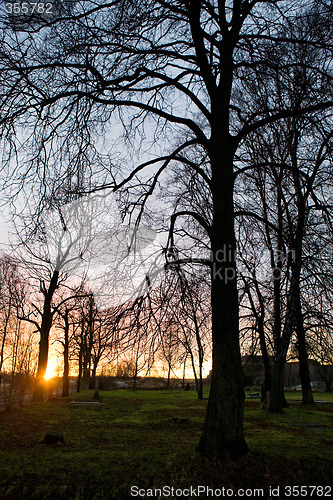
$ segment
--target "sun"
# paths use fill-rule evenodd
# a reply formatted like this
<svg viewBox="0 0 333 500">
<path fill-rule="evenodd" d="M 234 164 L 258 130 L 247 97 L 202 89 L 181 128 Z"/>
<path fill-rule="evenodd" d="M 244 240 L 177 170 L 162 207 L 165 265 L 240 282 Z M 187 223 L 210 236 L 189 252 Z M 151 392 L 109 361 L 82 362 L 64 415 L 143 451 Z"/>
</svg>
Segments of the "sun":
<svg viewBox="0 0 333 500">
<path fill-rule="evenodd" d="M 59 376 L 59 368 L 58 357 L 51 351 L 49 355 L 46 372 L 44 376 L 44 380 L 48 380 L 57 376 Z"/>
<path fill-rule="evenodd" d="M 43 379 L 48 380 L 54 377 L 54 372 L 53 368 L 51 364 L 48 364 L 47 367 L 46 372 Z"/>
</svg>

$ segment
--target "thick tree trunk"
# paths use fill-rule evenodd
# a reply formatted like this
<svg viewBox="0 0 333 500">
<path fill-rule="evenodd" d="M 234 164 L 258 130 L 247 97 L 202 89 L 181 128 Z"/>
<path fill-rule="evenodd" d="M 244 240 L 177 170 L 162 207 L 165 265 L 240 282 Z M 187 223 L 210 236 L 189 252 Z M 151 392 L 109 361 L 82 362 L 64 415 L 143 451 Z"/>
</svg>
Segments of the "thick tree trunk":
<svg viewBox="0 0 333 500">
<path fill-rule="evenodd" d="M 182 383 L 182 390 L 185 390 L 185 381 L 186 365 L 186 359 L 188 358 L 185 358 L 183 366 L 183 370 Z"/>
<path fill-rule="evenodd" d="M 306 345 L 306 338 L 303 321 L 303 317 L 301 307 L 300 299 L 299 294 L 296 300 L 296 328 L 298 343 L 298 348 L 299 370 L 301 382 L 302 390 L 302 403 L 306 405 L 314 405 L 314 401 L 311 384 L 311 380 L 308 359 L 308 355 Z"/>
<path fill-rule="evenodd" d="M 265 338 L 263 322 L 259 320 L 258 325 L 259 338 L 264 368 L 264 379 L 262 395 L 263 399 L 263 402 L 267 403 L 267 392 L 271 392 L 271 382 L 272 378 L 270 361 Z"/>
<path fill-rule="evenodd" d="M 195 365 L 195 361 L 194 356 L 192 351 L 191 349 L 190 353 L 192 368 L 195 381 L 195 384 L 198 397 L 199 400 L 203 398 L 200 398 L 200 388 L 197 374 Z"/>
<path fill-rule="evenodd" d="M 289 304 L 289 311 L 286 318 L 283 333 L 278 343 L 272 373 L 270 400 L 269 411 L 272 413 L 283 413 L 283 408 L 288 408 L 289 406 L 284 394 L 284 369 L 286 361 L 286 358 L 292 332 L 293 314 L 294 308 L 293 308 L 292 300 Z"/>
<path fill-rule="evenodd" d="M 202 370 L 204 355 L 202 344 L 200 336 L 200 332 L 195 309 L 193 307 L 193 316 L 195 328 L 196 342 L 197 342 L 198 350 L 199 356 L 198 354 L 199 362 L 199 378 L 197 382 L 197 389 L 198 399 L 201 400 L 203 399 L 203 389 Z"/>
<path fill-rule="evenodd" d="M 284 370 L 286 359 L 282 356 L 277 356 L 274 362 L 273 369 L 271 385 L 270 402 L 269 411 L 272 413 L 283 413 L 283 408 L 287 407 L 289 406 L 285 398 L 284 393 Z"/>
<path fill-rule="evenodd" d="M 53 273 L 48 290 L 44 290 L 44 304 L 40 332 L 39 353 L 37 374 L 34 395 L 34 401 L 38 401 L 43 400 L 45 389 L 45 377 L 48 361 L 49 339 L 49 335 L 52 325 L 53 315 L 51 309 L 51 304 L 54 293 L 56 289 L 59 275 L 59 271 L 55 270 Z"/>
<path fill-rule="evenodd" d="M 77 392 L 80 392 L 81 388 L 82 369 L 82 338 L 79 352 L 78 364 L 78 368 L 77 385 Z"/>
<path fill-rule="evenodd" d="M 202 369 L 202 364 L 203 362 L 200 358 L 199 363 L 199 379 L 198 394 L 198 398 L 199 400 L 203 400 L 203 386 Z"/>
<path fill-rule="evenodd" d="M 302 349 L 304 348 L 299 348 L 299 370 L 302 389 L 302 403 L 305 405 L 315 405 L 314 401 L 312 389 L 311 384 L 311 380 L 308 361 L 307 352 Z"/>
<path fill-rule="evenodd" d="M 137 345 L 137 347 L 135 359 L 135 368 L 133 380 L 133 391 L 137 390 L 136 389 L 138 373 L 139 354 L 140 346 L 140 340 Z"/>
<path fill-rule="evenodd" d="M 195 384 L 195 388 L 197 392 L 198 398 L 199 400 L 200 398 L 199 396 L 200 394 L 199 384 L 197 372 L 195 366 L 195 362 L 193 352 L 191 349 L 189 352 L 190 354 L 191 362 L 193 373 Z M 184 372 L 184 380 L 185 378 L 185 370 Z M 185 382 L 184 384 L 184 389 L 185 387 Z"/>
<path fill-rule="evenodd" d="M 63 379 L 63 383 L 62 396 L 64 397 L 68 397 L 69 395 L 69 370 L 68 355 L 68 351 L 65 353 L 64 351 L 64 364 Z M 66 361 L 65 359 L 66 356 Z"/>
<path fill-rule="evenodd" d="M 69 327 L 68 316 L 65 316 L 64 342 L 64 347 L 63 356 L 64 360 L 63 379 L 63 385 L 62 396 L 64 397 L 68 397 L 69 395 Z"/>
<path fill-rule="evenodd" d="M 83 360 L 82 390 L 86 390 L 93 387 L 91 384 L 91 373 L 92 351 L 93 342 L 94 326 L 94 303 L 92 295 L 89 301 L 89 311 L 87 324 L 86 335 L 84 339 Z"/>
<path fill-rule="evenodd" d="M 275 339 L 275 351 L 276 349 L 275 359 L 272 376 L 272 384 L 269 411 L 273 413 L 282 413 L 284 408 L 289 407 L 284 395 L 284 368 L 292 334 L 294 330 L 296 310 L 296 300 L 299 293 L 300 261 L 299 259 L 293 264 L 291 281 L 287 299 L 287 304 L 285 321 L 282 335 Z"/>
<path fill-rule="evenodd" d="M 133 380 L 133 386 L 132 390 L 135 391 L 136 391 L 137 377 L 138 370 L 137 365 L 138 364 L 136 364 Z"/>
<path fill-rule="evenodd" d="M 316 365 L 318 373 L 320 377 L 323 381 L 325 384 L 325 392 L 332 392 L 333 372 L 333 368 L 331 365 L 325 364 L 321 364 L 317 359 L 316 361 Z"/>
<path fill-rule="evenodd" d="M 84 339 L 83 346 L 82 367 L 82 371 L 81 386 L 82 390 L 86 390 L 89 389 L 90 383 L 90 355 L 91 357 L 90 345 L 89 340 L 87 343 L 87 339 Z"/>
<path fill-rule="evenodd" d="M 89 389 L 95 389 L 96 385 L 96 381 L 98 378 L 98 376 L 96 374 L 99 361 L 98 357 L 94 357 L 93 364 L 91 371 L 91 375 L 89 385 Z"/>
<path fill-rule="evenodd" d="M 8 325 L 11 312 L 11 304 L 12 300 L 10 296 L 9 299 L 8 310 L 5 316 L 5 320 L 3 329 L 2 334 L 2 339 L 0 353 L 0 386 L 1 384 L 1 374 L 4 362 L 4 353 L 7 336 Z"/>
<path fill-rule="evenodd" d="M 166 389 L 170 389 L 170 385 L 171 369 L 171 363 L 168 363 L 168 373 L 167 378 Z"/>
<path fill-rule="evenodd" d="M 86 390 L 89 389 L 90 379 L 90 372 L 89 367 L 88 365 L 84 363 L 82 376 L 81 383 L 82 390 Z"/>
<path fill-rule="evenodd" d="M 100 399 L 99 390 L 99 377 L 97 376 L 95 376 L 94 383 L 94 394 L 93 399 Z"/>
<path fill-rule="evenodd" d="M 217 142 L 219 150 L 215 165 L 213 157 L 212 166 L 213 222 L 211 232 L 211 250 L 212 262 L 211 275 L 212 279 L 211 290 L 212 320 L 212 355 L 213 361 L 211 386 L 204 426 L 198 449 L 204 456 L 222 458 L 237 458 L 244 454 L 248 451 L 243 432 L 244 402 L 245 396 L 243 386 L 242 368 L 239 341 L 238 306 L 238 299 L 236 273 L 236 248 L 234 230 L 232 156 L 230 152 L 230 139 L 224 143 Z"/>
<path fill-rule="evenodd" d="M 68 397 L 69 395 L 69 368 L 68 351 L 68 347 L 66 348 L 65 346 L 64 353 L 64 361 L 63 380 L 63 385 L 62 396 L 64 397 Z"/>
<path fill-rule="evenodd" d="M 95 387 L 95 383 L 96 373 L 97 365 L 96 367 L 94 363 L 92 370 L 91 371 L 91 375 L 89 381 L 89 389 L 94 389 Z"/>
<path fill-rule="evenodd" d="M 216 291 L 213 282 L 212 297 L 213 344 L 213 362 L 211 386 L 204 427 L 198 449 L 205 455 L 211 457 L 226 458 L 230 457 L 236 458 L 247 452 L 248 448 L 245 442 L 243 432 L 243 418 L 244 394 L 242 377 L 241 360 L 238 343 L 235 333 L 238 329 L 230 307 L 228 315 L 219 305 L 219 286 Z"/>
<path fill-rule="evenodd" d="M 7 335 L 3 334 L 2 345 L 1 343 L 0 358 L 0 386 L 1 384 L 2 379 L 1 376 L 2 369 L 4 358 L 4 348 L 5 344 L 6 336 Z"/>
</svg>

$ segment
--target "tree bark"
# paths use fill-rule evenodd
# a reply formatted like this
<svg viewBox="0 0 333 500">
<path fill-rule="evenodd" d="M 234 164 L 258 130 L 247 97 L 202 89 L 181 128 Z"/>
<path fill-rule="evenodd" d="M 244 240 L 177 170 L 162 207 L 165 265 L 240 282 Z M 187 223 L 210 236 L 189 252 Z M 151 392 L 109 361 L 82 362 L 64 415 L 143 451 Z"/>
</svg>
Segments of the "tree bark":
<svg viewBox="0 0 333 500">
<path fill-rule="evenodd" d="M 64 360 L 63 381 L 63 385 L 62 396 L 64 397 L 68 397 L 69 395 L 69 326 L 68 315 L 65 315 L 65 319 L 64 340 L 64 347 L 63 356 Z"/>
<path fill-rule="evenodd" d="M 204 354 L 201 340 L 200 335 L 199 327 L 196 314 L 195 308 L 193 306 L 193 302 L 192 304 L 193 316 L 195 331 L 196 340 L 198 349 L 199 372 L 199 378 L 197 382 L 197 389 L 198 399 L 201 400 L 203 399 L 203 389 L 202 370 Z"/>
<path fill-rule="evenodd" d="M 262 396 L 263 398 L 263 402 L 267 403 L 267 392 L 271 392 L 271 383 L 272 379 L 271 366 L 265 338 L 263 322 L 259 320 L 258 323 L 259 340 L 264 368 L 264 375 L 263 392 Z"/>
<path fill-rule="evenodd" d="M 81 339 L 81 343 L 79 351 L 78 363 L 78 367 L 77 386 L 77 392 L 80 392 L 81 388 L 82 369 L 82 348 L 83 350 L 82 343 L 82 337 Z"/>
<path fill-rule="evenodd" d="M 133 380 L 133 391 L 137 390 L 136 389 L 137 377 L 138 369 L 137 362 L 135 365 L 135 368 Z"/>
<path fill-rule="evenodd" d="M 97 399 L 100 400 L 99 389 L 99 377 L 97 376 L 95 376 L 94 383 L 94 394 L 93 399 Z"/>
<path fill-rule="evenodd" d="M 287 300 L 287 308 L 283 331 L 281 336 L 276 340 L 275 347 L 275 358 L 272 375 L 272 379 L 270 401 L 269 411 L 272 413 L 282 413 L 284 408 L 289 407 L 284 395 L 284 368 L 288 350 L 295 323 L 295 303 L 296 297 L 299 292 L 299 282 L 300 264 L 298 260 L 293 267 L 290 287 Z"/>
<path fill-rule="evenodd" d="M 45 391 L 45 377 L 48 361 L 49 339 L 49 334 L 52 326 L 53 314 L 51 310 L 51 304 L 54 293 L 57 288 L 59 273 L 56 269 L 53 273 L 48 290 L 44 289 L 44 304 L 40 332 L 39 353 L 37 374 L 34 395 L 34 401 L 38 401 L 43 400 Z"/>
<path fill-rule="evenodd" d="M 195 383 L 197 394 L 199 400 L 203 398 L 200 398 L 200 388 L 197 374 L 195 364 L 194 356 L 192 351 L 190 351 L 191 362 L 192 366 L 193 373 L 195 381 Z"/>
<path fill-rule="evenodd" d="M 211 457 L 236 459 L 248 451 L 243 432 L 244 402 L 245 396 L 243 386 L 242 366 L 239 342 L 238 299 L 236 273 L 236 246 L 234 230 L 233 189 L 233 161 L 230 145 L 231 137 L 227 141 L 220 137 L 216 142 L 218 149 L 213 152 L 212 165 L 213 220 L 211 232 L 211 259 L 212 263 L 211 274 L 212 336 L 212 350 L 213 358 L 211 387 L 203 430 L 198 449 L 203 455 Z"/>
<path fill-rule="evenodd" d="M 311 384 L 311 380 L 308 359 L 308 355 L 306 345 L 306 338 L 301 307 L 300 299 L 299 294 L 296 299 L 296 330 L 298 342 L 298 347 L 299 369 L 300 376 L 302 388 L 302 403 L 306 405 L 314 405 L 314 401 Z"/>
<path fill-rule="evenodd" d="M 91 369 L 91 373 L 89 381 L 89 389 L 93 389 L 95 388 L 95 384 L 96 372 L 97 367 L 94 363 L 93 365 L 93 368 Z"/>
<path fill-rule="evenodd" d="M 283 355 L 277 355 L 274 362 L 272 376 L 271 387 L 270 402 L 269 411 L 272 413 L 283 413 L 283 408 L 288 407 L 284 394 L 284 369 L 286 360 Z"/>
<path fill-rule="evenodd" d="M 1 374 L 3 366 L 4 360 L 4 351 L 7 337 L 7 333 L 10 316 L 11 312 L 11 307 L 12 299 L 13 298 L 9 297 L 8 309 L 5 313 L 5 321 L 2 333 L 2 339 L 0 353 L 0 386 L 1 384 Z"/>
<path fill-rule="evenodd" d="M 183 369 L 182 384 L 182 390 L 185 390 L 185 379 L 186 365 L 187 355 L 184 360 Z"/>
<path fill-rule="evenodd" d="M 170 388 L 170 384 L 171 368 L 171 362 L 168 362 L 168 371 L 167 378 L 166 389 L 169 390 Z"/>
<path fill-rule="evenodd" d="M 201 359 L 199 361 L 199 381 L 198 394 L 198 398 L 199 400 L 203 400 L 203 384 L 202 369 L 202 365 L 203 363 Z"/>
</svg>

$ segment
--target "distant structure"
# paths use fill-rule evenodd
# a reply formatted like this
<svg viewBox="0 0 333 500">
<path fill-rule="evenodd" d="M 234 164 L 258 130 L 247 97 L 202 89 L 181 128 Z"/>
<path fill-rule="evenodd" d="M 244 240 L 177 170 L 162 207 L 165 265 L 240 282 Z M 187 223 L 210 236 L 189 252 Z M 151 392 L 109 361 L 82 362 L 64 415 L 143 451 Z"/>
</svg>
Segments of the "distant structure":
<svg viewBox="0 0 333 500">
<path fill-rule="evenodd" d="M 243 373 L 246 381 L 246 385 L 251 386 L 256 386 L 260 387 L 264 379 L 264 367 L 262 357 L 257 355 L 247 355 L 242 357 Z M 317 389 L 322 389 L 328 391 L 332 390 L 333 376 L 333 365 L 321 365 L 310 359 L 309 362 L 310 376 L 313 387 Z M 285 364 L 284 377 L 284 386 L 290 388 L 298 388 L 301 383 L 299 373 L 299 362 L 289 362 Z M 270 356 L 271 366 L 273 365 L 274 357 Z"/>
</svg>

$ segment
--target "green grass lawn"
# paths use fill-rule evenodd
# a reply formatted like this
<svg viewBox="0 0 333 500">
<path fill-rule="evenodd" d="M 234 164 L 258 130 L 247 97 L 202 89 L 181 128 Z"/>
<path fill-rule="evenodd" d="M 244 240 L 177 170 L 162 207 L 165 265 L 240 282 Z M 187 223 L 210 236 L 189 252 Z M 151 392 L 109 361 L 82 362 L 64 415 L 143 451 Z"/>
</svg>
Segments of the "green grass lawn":
<svg viewBox="0 0 333 500">
<path fill-rule="evenodd" d="M 207 401 L 197 401 L 195 392 L 159 391 L 127 390 L 102 391 L 102 404 L 97 406 L 69 405 L 71 400 L 92 400 L 92 392 L 88 391 L 65 398 L 60 398 L 42 403 L 33 403 L 21 409 L 1 413 L 0 486 L 0 498 L 30 499 L 84 499 L 129 498 L 130 485 L 137 485 L 144 489 L 170 485 L 178 488 L 202 484 L 217 487 L 243 488 L 283 485 L 323 485 L 332 483 L 333 405 L 320 403 L 314 408 L 304 408 L 296 401 L 281 415 L 271 415 L 255 400 L 246 400 L 245 431 L 250 453 L 238 463 L 211 461 L 198 456 L 195 451 L 202 427 Z M 66 443 L 60 446 L 38 444 L 44 434 L 51 431 L 63 432 Z M 185 417 L 191 420 L 183 424 L 175 423 L 171 417 Z M 331 395 L 315 394 L 316 399 L 331 399 Z M 287 397 L 297 400 L 300 396 L 291 392 Z M 311 427 L 296 424 L 317 424 Z"/>
</svg>

